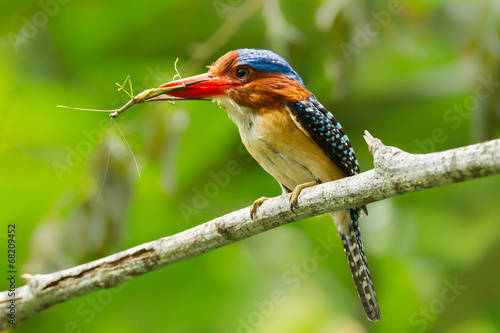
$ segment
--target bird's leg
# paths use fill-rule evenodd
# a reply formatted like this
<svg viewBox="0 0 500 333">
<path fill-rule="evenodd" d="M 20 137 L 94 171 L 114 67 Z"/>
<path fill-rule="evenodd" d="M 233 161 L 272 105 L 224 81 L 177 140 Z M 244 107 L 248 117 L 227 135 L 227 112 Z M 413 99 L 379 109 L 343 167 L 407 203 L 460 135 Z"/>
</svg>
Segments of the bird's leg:
<svg viewBox="0 0 500 333">
<path fill-rule="evenodd" d="M 290 208 L 295 214 L 294 210 L 296 207 L 298 203 L 298 198 L 302 190 L 306 188 L 314 186 L 319 184 L 319 182 L 317 181 L 312 181 L 310 182 L 309 182 L 297 185 L 293 191 L 290 198 Z"/>
<path fill-rule="evenodd" d="M 251 209 L 250 216 L 252 220 L 254 220 L 254 216 L 256 212 L 258 207 L 260 207 L 263 203 L 269 199 L 269 198 L 266 197 L 262 197 L 258 199 L 252 204 Z"/>
</svg>

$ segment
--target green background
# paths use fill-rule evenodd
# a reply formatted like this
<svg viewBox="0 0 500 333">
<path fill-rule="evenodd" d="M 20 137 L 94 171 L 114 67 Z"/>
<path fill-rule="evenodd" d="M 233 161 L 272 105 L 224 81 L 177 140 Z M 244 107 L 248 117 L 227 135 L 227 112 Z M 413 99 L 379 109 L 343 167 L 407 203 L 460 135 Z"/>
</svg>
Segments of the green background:
<svg viewBox="0 0 500 333">
<path fill-rule="evenodd" d="M 361 136 L 366 129 L 385 143 L 410 152 L 429 153 L 500 137 L 500 82 L 499 1 L 442 1 L 420 0 L 399 2 L 330 0 L 318 1 L 116 1 L 3 1 L 0 16 L 0 88 L 2 99 L 0 123 L 0 206 L 1 276 L 6 275 L 7 224 L 16 223 L 18 286 L 22 285 L 20 273 L 48 273 L 83 263 L 165 236 L 174 234 L 250 204 L 259 197 L 280 195 L 280 187 L 242 148 L 238 132 L 223 110 L 207 102 L 158 103 L 135 106 L 117 119 L 137 159 L 142 178 L 138 178 L 133 158 L 115 126 L 110 129 L 107 114 L 55 108 L 57 104 L 110 110 L 124 104 L 129 98 L 113 84 L 131 76 L 135 93 L 172 80 L 175 60 L 183 77 L 206 72 L 206 67 L 229 50 L 245 47 L 270 49 L 285 57 L 320 101 L 335 114 L 346 130 L 357 153 L 362 170 L 372 169 L 372 159 Z M 368 323 L 357 296 L 333 223 L 327 215 L 300 221 L 134 279 L 123 286 L 87 295 L 53 307 L 21 323 L 16 332 L 484 332 L 500 332 L 500 211 L 500 177 L 496 176 L 393 198 L 370 205 L 370 215 L 361 221 L 364 244 L 383 316 L 379 323 Z M 319 261 L 313 255 L 330 234 L 336 247 L 327 260 Z M 110 164 L 99 201 L 100 190 L 110 150 Z M 0 279 L 1 290 L 8 288 L 5 277 Z M 485 87 L 483 80 L 495 81 Z"/>
</svg>

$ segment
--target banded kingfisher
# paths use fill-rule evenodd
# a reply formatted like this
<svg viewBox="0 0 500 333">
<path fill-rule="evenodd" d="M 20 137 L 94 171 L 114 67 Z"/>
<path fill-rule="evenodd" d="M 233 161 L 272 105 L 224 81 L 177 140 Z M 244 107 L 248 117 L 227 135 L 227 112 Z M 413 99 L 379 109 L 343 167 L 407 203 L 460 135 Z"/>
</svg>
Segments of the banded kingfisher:
<svg viewBox="0 0 500 333">
<path fill-rule="evenodd" d="M 266 171 L 278 181 L 284 193 L 291 193 L 291 210 L 295 208 L 301 190 L 320 183 L 332 181 L 358 174 L 360 170 L 353 148 L 340 123 L 305 87 L 303 81 L 284 59 L 271 51 L 258 49 L 239 49 L 226 53 L 210 66 L 207 73 L 163 84 L 161 87 L 184 86 L 166 94 L 182 99 L 212 99 L 225 109 L 227 113 L 237 126 L 243 143 L 250 154 L 260 165 Z M 369 320 L 377 322 L 380 318 L 380 311 L 364 253 L 358 222 L 361 216 L 361 210 L 367 212 L 364 206 L 331 213 L 343 245 L 360 300 Z M 253 219 L 258 207 L 268 198 L 262 197 L 252 205 L 250 214 Z"/>
</svg>

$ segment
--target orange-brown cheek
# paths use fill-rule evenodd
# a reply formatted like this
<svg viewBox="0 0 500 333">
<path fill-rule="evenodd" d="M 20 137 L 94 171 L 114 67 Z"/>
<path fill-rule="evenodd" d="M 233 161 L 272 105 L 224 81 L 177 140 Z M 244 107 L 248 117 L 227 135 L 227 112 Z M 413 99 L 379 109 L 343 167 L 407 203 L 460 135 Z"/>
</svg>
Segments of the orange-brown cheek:
<svg viewBox="0 0 500 333">
<path fill-rule="evenodd" d="M 227 91 L 227 95 L 233 99 L 237 104 L 243 107 L 247 107 L 256 110 L 263 108 L 269 107 L 276 103 L 273 100 L 270 95 L 265 93 L 261 94 L 256 93 L 247 87 L 243 86 L 236 89 L 232 89 Z"/>
</svg>

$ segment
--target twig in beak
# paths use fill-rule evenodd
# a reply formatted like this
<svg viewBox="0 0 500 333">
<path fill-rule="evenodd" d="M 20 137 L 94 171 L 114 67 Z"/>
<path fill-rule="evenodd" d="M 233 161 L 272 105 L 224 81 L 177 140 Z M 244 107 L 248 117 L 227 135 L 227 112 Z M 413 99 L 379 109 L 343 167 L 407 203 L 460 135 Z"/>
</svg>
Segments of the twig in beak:
<svg viewBox="0 0 500 333">
<path fill-rule="evenodd" d="M 192 82 L 188 84 L 183 83 L 175 86 L 154 88 L 145 90 L 137 95 L 133 96 L 132 86 L 131 81 L 129 75 L 122 85 L 115 83 L 119 87 L 118 91 L 123 90 L 131 99 L 127 103 L 118 109 L 110 110 L 90 109 L 84 108 L 70 107 L 61 105 L 57 105 L 57 107 L 72 109 L 77 110 L 99 112 L 103 112 L 110 113 L 110 118 L 114 119 L 124 111 L 133 105 L 151 101 L 166 101 L 187 100 L 182 98 L 167 96 L 160 96 L 172 91 L 186 88 L 187 86 L 202 82 L 204 81 L 198 81 Z M 130 86 L 130 93 L 124 87 L 128 79 Z"/>
</svg>

